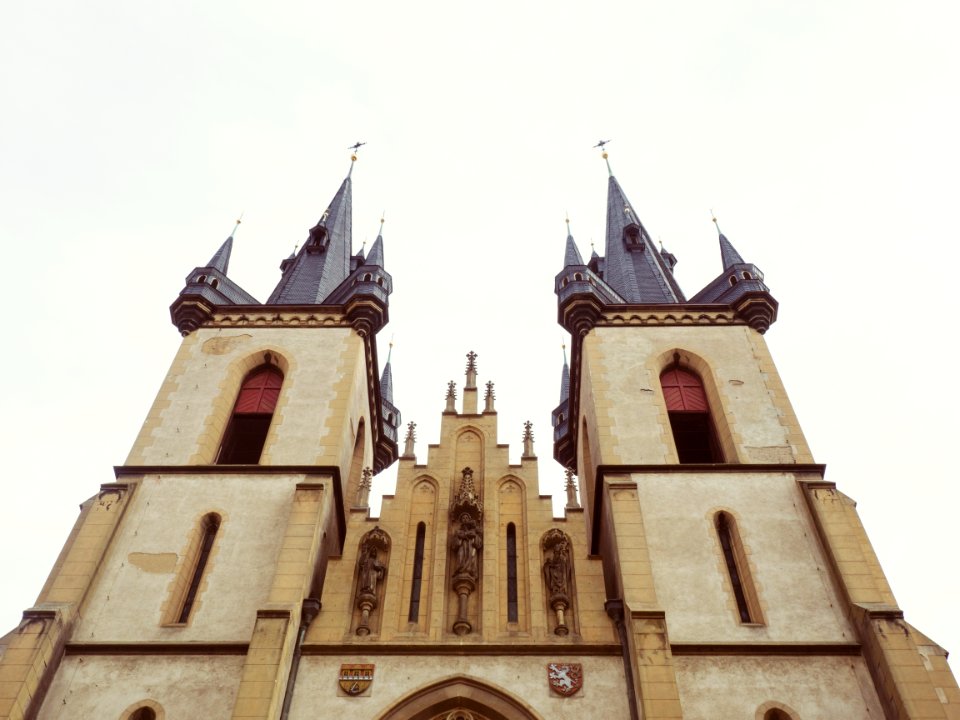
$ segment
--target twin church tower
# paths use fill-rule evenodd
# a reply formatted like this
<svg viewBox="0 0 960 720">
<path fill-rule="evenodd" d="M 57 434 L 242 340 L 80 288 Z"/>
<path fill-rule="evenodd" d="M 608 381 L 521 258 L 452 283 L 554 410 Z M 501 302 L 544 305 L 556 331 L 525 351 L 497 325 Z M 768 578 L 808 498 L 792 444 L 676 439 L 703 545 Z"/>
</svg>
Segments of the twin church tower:
<svg viewBox="0 0 960 720">
<path fill-rule="evenodd" d="M 170 312 L 183 341 L 125 464 L 86 503 L 36 603 L 0 642 L 0 718 L 386 720 L 772 720 L 960 718 L 960 691 L 946 663 L 946 652 L 904 620 L 849 498 L 836 489 L 813 459 L 762 336 L 778 311 L 762 273 L 720 235 L 722 273 L 688 300 L 673 277 L 674 255 L 656 247 L 615 177 L 609 176 L 605 256 L 584 258 L 568 236 L 555 286 L 560 324 L 572 335 L 570 363 L 562 368 L 559 406 L 553 411 L 553 457 L 569 470 L 565 514 L 554 518 L 551 498 L 538 494 L 538 462 L 528 426 L 519 465 L 499 442 L 493 386 L 477 387 L 476 355 L 469 353 L 463 387 L 450 384 L 438 442 L 416 457 L 414 424 L 401 425 L 389 359 L 380 370 L 375 339 L 387 322 L 391 283 L 380 235 L 367 252 L 352 252 L 352 179 L 347 177 L 300 249 L 282 262 L 280 282 L 263 304 L 227 277 L 232 237 L 188 277 Z M 371 478 L 399 461 L 396 494 L 384 498 L 379 519 L 369 516 Z"/>
</svg>

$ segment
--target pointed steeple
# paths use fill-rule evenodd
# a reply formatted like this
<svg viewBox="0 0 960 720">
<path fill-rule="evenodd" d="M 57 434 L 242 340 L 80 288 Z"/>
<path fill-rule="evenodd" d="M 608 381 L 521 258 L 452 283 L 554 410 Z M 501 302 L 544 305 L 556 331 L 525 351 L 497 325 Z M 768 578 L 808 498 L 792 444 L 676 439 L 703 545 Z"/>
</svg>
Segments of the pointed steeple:
<svg viewBox="0 0 960 720">
<path fill-rule="evenodd" d="M 309 232 L 309 237 L 291 264 L 284 263 L 287 267 L 280 281 L 268 300 L 266 304 L 322 304 L 349 275 L 352 243 L 352 180 L 348 174 L 316 225 Z"/>
<path fill-rule="evenodd" d="M 378 235 L 365 259 L 364 264 L 369 265 L 384 267 L 383 241 L 382 234 L 378 234 Z"/>
<path fill-rule="evenodd" d="M 221 245 L 207 264 L 196 268 L 186 277 L 184 287 L 170 308 L 172 321 L 184 336 L 196 329 L 212 316 L 212 308 L 218 305 L 234 305 L 259 304 L 255 298 L 226 276 L 232 249 L 233 237 L 240 224 L 239 218 L 232 233 Z"/>
<path fill-rule="evenodd" d="M 716 217 L 712 215 L 712 220 L 716 227 L 718 232 L 723 267 L 724 271 L 734 265 L 744 264 L 744 260 L 722 232 L 719 227 L 718 221 Z"/>
<path fill-rule="evenodd" d="M 584 265 L 582 257 L 577 247 L 570 230 L 570 222 L 568 217 L 566 220 L 567 230 L 567 234 L 564 261 L 564 267 L 576 265 Z"/>
<path fill-rule="evenodd" d="M 649 235 L 615 177 L 611 174 L 608 180 L 606 247 L 604 278 L 611 287 L 629 303 L 678 303 L 686 301 L 683 294 L 663 260 L 653 245 Z"/>
<path fill-rule="evenodd" d="M 570 388 L 570 374 L 567 360 L 565 343 L 563 346 L 563 353 L 564 359 L 561 377 L 561 381 L 560 404 L 563 405 L 568 401 Z"/>
<path fill-rule="evenodd" d="M 392 386 L 393 382 L 392 377 L 391 361 L 393 342 L 391 341 L 389 345 L 388 357 L 383 370 L 380 381 L 380 385 L 381 397 L 389 403 L 393 404 L 393 395 Z"/>
<path fill-rule="evenodd" d="M 224 242 L 213 256 L 207 265 L 207 267 L 217 270 L 225 275 L 227 274 L 230 257 L 232 252 L 233 238 L 232 233 Z"/>
</svg>

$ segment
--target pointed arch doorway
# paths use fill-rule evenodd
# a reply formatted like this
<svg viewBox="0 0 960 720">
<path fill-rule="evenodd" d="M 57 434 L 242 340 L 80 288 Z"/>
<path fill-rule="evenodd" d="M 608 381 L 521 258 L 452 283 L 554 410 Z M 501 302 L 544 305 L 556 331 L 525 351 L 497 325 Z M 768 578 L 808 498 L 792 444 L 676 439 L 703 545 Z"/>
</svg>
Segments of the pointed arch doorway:
<svg viewBox="0 0 960 720">
<path fill-rule="evenodd" d="M 502 690 L 468 677 L 460 676 L 447 679 L 420 689 L 405 697 L 385 713 L 379 716 L 377 720 L 543 720 L 542 716 L 533 711 L 526 703 Z"/>
</svg>

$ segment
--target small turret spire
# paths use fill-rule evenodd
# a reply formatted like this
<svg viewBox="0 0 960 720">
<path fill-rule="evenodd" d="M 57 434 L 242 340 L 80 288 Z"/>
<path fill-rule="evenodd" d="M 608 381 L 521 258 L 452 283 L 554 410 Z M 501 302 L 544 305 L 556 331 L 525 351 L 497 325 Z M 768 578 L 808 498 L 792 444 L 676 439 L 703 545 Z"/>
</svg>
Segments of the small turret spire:
<svg viewBox="0 0 960 720">
<path fill-rule="evenodd" d="M 566 509 L 579 509 L 580 505 L 577 496 L 577 487 L 573 470 L 567 469 L 565 472 L 566 479 L 565 486 L 567 497 Z"/>
<path fill-rule="evenodd" d="M 455 400 L 456 402 L 456 382 L 452 380 L 448 382 L 446 397 L 446 406 L 444 412 L 449 412 L 456 413 Z"/>
<path fill-rule="evenodd" d="M 495 412 L 494 401 L 495 400 L 494 385 L 493 381 L 489 381 L 486 383 L 485 404 L 484 412 Z"/>
<path fill-rule="evenodd" d="M 721 257 L 724 270 L 736 264 L 744 264 L 744 260 L 719 228 L 718 220 L 711 209 L 711 218 L 716 227 L 718 232 L 721 251 Z"/>
<path fill-rule="evenodd" d="M 467 365 L 465 373 L 466 379 L 465 389 L 476 389 L 477 368 L 476 363 L 477 354 L 473 351 L 471 351 L 466 354 L 467 360 Z"/>
<path fill-rule="evenodd" d="M 523 453 L 522 457 L 527 458 L 536 458 L 533 443 L 534 440 L 532 428 L 532 422 L 528 420 L 524 423 L 523 444 Z"/>
<path fill-rule="evenodd" d="M 383 369 L 380 381 L 380 390 L 382 398 L 393 405 L 392 378 L 392 369 L 391 364 L 393 341 L 389 343 L 388 357 Z"/>
<path fill-rule="evenodd" d="M 362 476 L 358 487 L 357 500 L 357 507 L 365 508 L 369 506 L 369 494 L 372 487 L 372 479 L 373 473 L 372 469 L 368 467 L 364 467 L 362 471 Z"/>
<path fill-rule="evenodd" d="M 568 216 L 565 221 L 567 228 L 567 233 L 564 260 L 564 267 L 576 265 L 584 265 L 582 257 L 577 247 L 570 230 L 570 221 Z"/>
<path fill-rule="evenodd" d="M 560 405 L 562 405 L 567 402 L 569 398 L 570 382 L 570 376 L 568 363 L 567 359 L 565 343 L 562 345 L 563 355 L 563 363 L 561 381 Z"/>
<path fill-rule="evenodd" d="M 405 445 L 403 457 L 408 458 L 415 458 L 416 423 L 412 421 L 408 423 L 407 432 L 405 439 Z"/>
</svg>

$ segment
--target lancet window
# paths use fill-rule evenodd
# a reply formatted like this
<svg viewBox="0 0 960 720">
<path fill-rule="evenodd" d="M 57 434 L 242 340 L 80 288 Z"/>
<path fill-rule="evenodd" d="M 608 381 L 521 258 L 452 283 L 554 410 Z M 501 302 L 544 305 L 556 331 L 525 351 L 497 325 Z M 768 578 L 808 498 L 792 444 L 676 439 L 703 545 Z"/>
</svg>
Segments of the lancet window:
<svg viewBox="0 0 960 720">
<path fill-rule="evenodd" d="M 715 517 L 715 526 L 736 604 L 740 622 L 744 624 L 762 624 L 762 617 L 754 585 L 751 578 L 749 566 L 734 519 L 727 512 L 718 512 Z"/>
<path fill-rule="evenodd" d="M 716 436 L 704 387 L 700 377 L 690 370 L 675 364 L 663 372 L 660 378 L 675 444 L 680 463 L 713 463 L 724 462 Z"/>
<path fill-rule="evenodd" d="M 283 379 L 282 373 L 272 365 L 264 365 L 251 372 L 244 381 L 237 398 L 221 447 L 217 464 L 255 464 L 259 462 L 267 435 L 279 397 Z"/>
</svg>

